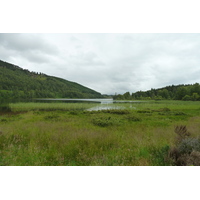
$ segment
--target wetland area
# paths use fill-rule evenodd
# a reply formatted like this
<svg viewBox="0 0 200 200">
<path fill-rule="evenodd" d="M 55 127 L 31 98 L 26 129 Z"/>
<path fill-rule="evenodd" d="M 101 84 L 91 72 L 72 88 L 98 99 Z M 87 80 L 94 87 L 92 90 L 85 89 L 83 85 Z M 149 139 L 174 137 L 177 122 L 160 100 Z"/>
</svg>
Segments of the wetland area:
<svg viewBox="0 0 200 200">
<path fill-rule="evenodd" d="M 21 102 L 2 104 L 0 112 L 0 165 L 5 166 L 110 166 L 153 166 L 186 165 L 199 165 L 199 156 L 200 144 L 198 136 L 200 129 L 200 102 L 188 101 L 114 101 L 111 99 L 89 99 L 85 100 L 81 99 L 58 99 L 39 99 L 32 102 Z M 183 147 L 187 147 L 186 151 Z"/>
</svg>

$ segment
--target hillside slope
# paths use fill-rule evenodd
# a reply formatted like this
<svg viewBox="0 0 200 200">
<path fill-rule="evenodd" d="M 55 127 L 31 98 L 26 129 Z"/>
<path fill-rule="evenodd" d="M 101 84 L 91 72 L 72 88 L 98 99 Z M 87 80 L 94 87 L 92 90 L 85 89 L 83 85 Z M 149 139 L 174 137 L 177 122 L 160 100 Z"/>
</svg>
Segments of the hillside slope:
<svg viewBox="0 0 200 200">
<path fill-rule="evenodd" d="M 41 73 L 31 72 L 25 69 L 23 69 L 17 66 L 0 60 L 0 99 L 7 98 L 46 98 L 98 98 L 102 97 L 101 94 L 93 90 L 74 82 L 72 82 L 59 78 L 51 76 L 46 75 Z"/>
</svg>

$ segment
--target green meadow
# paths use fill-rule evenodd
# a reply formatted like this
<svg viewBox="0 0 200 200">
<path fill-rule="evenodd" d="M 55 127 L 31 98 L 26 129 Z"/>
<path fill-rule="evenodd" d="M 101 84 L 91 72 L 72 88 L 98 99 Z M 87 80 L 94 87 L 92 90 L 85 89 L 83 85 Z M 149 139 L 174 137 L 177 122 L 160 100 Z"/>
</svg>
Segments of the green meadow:
<svg viewBox="0 0 200 200">
<path fill-rule="evenodd" d="M 199 102 L 187 101 L 146 101 L 139 103 L 119 103 L 113 104 L 113 108 L 96 111 L 88 111 L 87 109 L 97 106 L 98 103 L 12 103 L 1 107 L 0 114 L 0 165 L 3 166 L 164 166 L 177 165 L 178 162 L 175 162 L 173 156 L 169 157 L 170 151 L 174 156 L 174 149 L 177 145 L 177 136 L 176 132 L 183 134 L 189 132 L 192 138 L 198 138 L 200 131 L 200 106 Z M 187 155 L 198 151 L 196 145 Z M 191 158 L 187 156 L 187 162 L 183 163 L 190 163 Z M 179 143 L 178 150 L 184 145 Z M 115 109 L 118 105 L 122 109 Z M 187 154 L 185 152 L 181 159 Z M 174 131 L 180 128 L 180 131 Z M 176 155 L 181 152 L 180 150 Z"/>
</svg>

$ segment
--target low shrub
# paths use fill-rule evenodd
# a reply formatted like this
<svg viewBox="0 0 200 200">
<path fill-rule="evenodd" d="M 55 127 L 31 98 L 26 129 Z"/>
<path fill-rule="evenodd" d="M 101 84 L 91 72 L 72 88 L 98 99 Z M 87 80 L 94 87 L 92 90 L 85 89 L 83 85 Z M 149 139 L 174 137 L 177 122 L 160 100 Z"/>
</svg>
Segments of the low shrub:
<svg viewBox="0 0 200 200">
<path fill-rule="evenodd" d="M 6 104 L 2 104 L 1 106 L 0 104 L 0 112 L 11 112 L 11 110 L 10 106 Z"/>
<path fill-rule="evenodd" d="M 190 137 L 191 135 L 191 133 L 187 130 L 186 126 L 179 126 L 175 127 L 175 132 L 177 135 L 176 140 L 175 142 L 176 146 L 172 147 L 169 152 L 169 157 L 173 162 L 174 165 L 181 166 L 187 166 L 191 165 L 198 166 L 200 165 L 200 138 L 194 138 Z"/>
<path fill-rule="evenodd" d="M 0 118 L 0 122 L 6 122 L 10 121 L 6 118 L 2 118 L 1 120 Z"/>
<path fill-rule="evenodd" d="M 187 154 L 188 153 L 184 154 L 180 154 L 175 158 L 174 156 L 175 161 L 174 159 L 174 164 L 178 166 L 200 166 L 200 152 L 198 151 L 192 151 L 191 153 Z"/>
<path fill-rule="evenodd" d="M 105 110 L 101 110 L 101 112 L 105 113 L 116 114 L 120 115 L 129 114 L 130 112 L 131 111 L 120 109 L 109 109 Z"/>
<path fill-rule="evenodd" d="M 198 138 L 185 138 L 187 139 L 183 139 L 182 141 L 177 147 L 180 154 L 189 154 L 193 152 L 194 151 L 199 151 L 200 153 L 200 139 Z"/>
<path fill-rule="evenodd" d="M 171 114 L 178 116 L 187 115 L 183 112 L 174 112 Z"/>
<path fill-rule="evenodd" d="M 150 110 L 138 110 L 137 113 L 152 113 L 152 111 Z"/>
<path fill-rule="evenodd" d="M 51 114 L 50 114 L 44 117 L 45 120 L 58 120 L 59 118 L 59 116 L 53 113 Z"/>
<path fill-rule="evenodd" d="M 81 113 L 81 112 L 77 110 L 73 110 L 68 113 L 72 115 L 77 115 Z"/>
<path fill-rule="evenodd" d="M 165 107 L 166 108 L 162 108 L 155 110 L 151 110 L 154 112 L 170 112 L 171 110 L 169 108 Z"/>
<path fill-rule="evenodd" d="M 95 125 L 102 127 L 105 127 L 114 125 L 117 126 L 115 125 L 120 125 L 122 122 L 120 119 L 112 117 L 97 117 L 93 119 L 92 118 L 92 123 Z"/>
<path fill-rule="evenodd" d="M 129 115 L 124 118 L 127 119 L 129 121 L 137 122 L 142 120 L 141 119 L 133 115 Z"/>
<path fill-rule="evenodd" d="M 159 113 L 157 114 L 162 115 L 176 116 L 183 116 L 187 115 L 183 112 L 179 112 L 167 111 L 158 111 Z"/>
</svg>

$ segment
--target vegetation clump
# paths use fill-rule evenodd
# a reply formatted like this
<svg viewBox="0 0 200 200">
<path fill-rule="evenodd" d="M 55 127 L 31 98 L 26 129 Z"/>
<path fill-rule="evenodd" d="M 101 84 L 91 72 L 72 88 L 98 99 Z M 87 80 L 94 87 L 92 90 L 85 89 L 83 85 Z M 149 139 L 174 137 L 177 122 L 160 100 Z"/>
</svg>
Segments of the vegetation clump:
<svg viewBox="0 0 200 200">
<path fill-rule="evenodd" d="M 130 111 L 129 110 L 119 109 L 108 109 L 104 110 L 101 110 L 102 113 L 108 113 L 112 114 L 125 115 L 130 113 Z"/>
<path fill-rule="evenodd" d="M 199 136 L 198 138 L 191 137 L 191 133 L 187 130 L 186 126 L 178 126 L 176 127 L 175 128 L 175 132 L 177 135 L 176 140 L 175 142 L 176 146 L 170 149 L 169 153 L 169 157 L 173 160 L 173 164 L 175 165 L 182 166 L 191 166 L 189 165 L 199 166 L 200 164 L 200 140 Z"/>
<path fill-rule="evenodd" d="M 92 119 L 92 123 L 95 125 L 102 127 L 113 126 L 115 125 L 116 126 L 120 125 L 122 122 L 120 119 L 114 117 L 110 117 L 111 116 L 107 117 L 97 117 Z"/>
<path fill-rule="evenodd" d="M 1 104 L 0 102 L 0 112 L 11 112 L 11 109 L 9 105 L 7 104 Z"/>
<path fill-rule="evenodd" d="M 137 122 L 141 121 L 141 118 L 137 117 L 133 115 L 128 115 L 125 117 L 128 121 Z"/>
<path fill-rule="evenodd" d="M 149 113 L 149 114 L 153 112 L 150 110 L 138 110 L 137 113 Z"/>
<path fill-rule="evenodd" d="M 50 114 L 45 116 L 44 119 L 47 120 L 58 120 L 59 118 L 59 116 L 57 114 L 53 113 Z"/>
</svg>

